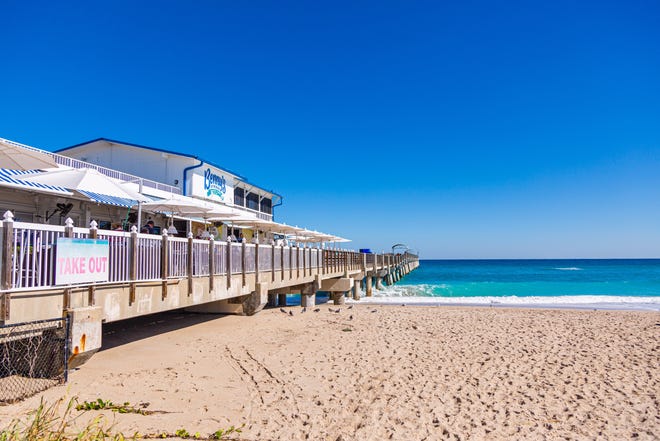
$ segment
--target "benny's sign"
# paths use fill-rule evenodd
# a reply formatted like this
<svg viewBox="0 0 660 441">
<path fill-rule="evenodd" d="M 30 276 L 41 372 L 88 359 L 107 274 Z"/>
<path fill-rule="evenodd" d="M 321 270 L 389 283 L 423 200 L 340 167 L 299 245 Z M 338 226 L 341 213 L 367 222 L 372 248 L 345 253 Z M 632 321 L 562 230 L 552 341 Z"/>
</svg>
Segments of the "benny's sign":
<svg viewBox="0 0 660 441">
<path fill-rule="evenodd" d="M 223 201 L 226 191 L 226 180 L 224 176 L 219 175 L 212 173 L 211 169 L 207 167 L 207 169 L 204 173 L 204 188 L 207 197 L 217 196 Z"/>
</svg>

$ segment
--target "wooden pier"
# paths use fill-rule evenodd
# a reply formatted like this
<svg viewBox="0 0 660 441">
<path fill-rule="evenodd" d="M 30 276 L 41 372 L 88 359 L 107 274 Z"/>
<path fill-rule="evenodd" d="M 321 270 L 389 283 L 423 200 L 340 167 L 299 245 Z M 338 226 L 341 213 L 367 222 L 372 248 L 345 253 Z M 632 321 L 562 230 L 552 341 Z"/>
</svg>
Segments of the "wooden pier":
<svg viewBox="0 0 660 441">
<path fill-rule="evenodd" d="M 418 257 L 411 254 L 369 254 L 304 246 L 279 246 L 172 237 L 165 232 L 161 235 L 140 234 L 135 229 L 129 233 L 97 229 L 94 222 L 87 228 L 75 228 L 69 219 L 64 227 L 15 222 L 8 211 L 1 224 L 0 325 L 69 316 L 71 325 L 69 349 L 73 366 L 82 363 L 101 347 L 101 325 L 105 323 L 181 308 L 199 312 L 253 315 L 264 307 L 286 304 L 286 294 L 300 294 L 302 306 L 314 306 L 317 292 L 328 292 L 335 304 L 343 303 L 346 295 L 358 300 L 361 295 L 372 296 L 374 288 L 395 283 L 418 266 Z M 56 242 L 58 237 L 73 238 L 106 239 L 109 244 L 109 278 L 107 282 L 55 285 Z"/>
</svg>

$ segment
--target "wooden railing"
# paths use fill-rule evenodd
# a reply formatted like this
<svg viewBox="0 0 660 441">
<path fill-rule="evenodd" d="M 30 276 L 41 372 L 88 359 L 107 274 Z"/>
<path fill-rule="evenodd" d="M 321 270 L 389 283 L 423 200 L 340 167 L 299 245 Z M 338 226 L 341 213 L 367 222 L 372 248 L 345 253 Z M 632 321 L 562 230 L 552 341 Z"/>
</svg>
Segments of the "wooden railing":
<svg viewBox="0 0 660 441">
<path fill-rule="evenodd" d="M 55 277 L 56 244 L 59 237 L 106 239 L 109 246 L 109 275 L 107 283 L 139 282 L 200 277 L 258 273 L 262 281 L 276 280 L 275 274 L 279 274 L 279 280 L 290 280 L 315 274 L 340 275 L 353 271 L 381 269 L 418 259 L 415 255 L 367 254 L 344 250 L 331 250 L 307 247 L 238 243 L 201 239 L 169 237 L 165 230 L 162 236 L 137 233 L 136 227 L 129 233 L 118 231 L 98 230 L 94 221 L 89 228 L 76 228 L 70 219 L 62 226 L 14 222 L 11 213 L 7 212 L 0 226 L 0 234 L 2 269 L 0 276 L 0 291 L 37 290 L 56 288 Z"/>
</svg>

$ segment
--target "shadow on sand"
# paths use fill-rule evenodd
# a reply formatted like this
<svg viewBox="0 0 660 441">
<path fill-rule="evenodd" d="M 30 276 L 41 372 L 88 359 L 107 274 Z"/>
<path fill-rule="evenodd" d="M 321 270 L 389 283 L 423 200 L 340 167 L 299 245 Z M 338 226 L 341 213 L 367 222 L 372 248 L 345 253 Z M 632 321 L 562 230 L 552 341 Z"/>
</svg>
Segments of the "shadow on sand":
<svg viewBox="0 0 660 441">
<path fill-rule="evenodd" d="M 206 314 L 187 312 L 183 310 L 175 310 L 109 323 L 103 324 L 102 333 L 102 346 L 101 351 L 162 334 L 214 320 L 219 320 L 227 316 L 223 314 Z"/>
</svg>

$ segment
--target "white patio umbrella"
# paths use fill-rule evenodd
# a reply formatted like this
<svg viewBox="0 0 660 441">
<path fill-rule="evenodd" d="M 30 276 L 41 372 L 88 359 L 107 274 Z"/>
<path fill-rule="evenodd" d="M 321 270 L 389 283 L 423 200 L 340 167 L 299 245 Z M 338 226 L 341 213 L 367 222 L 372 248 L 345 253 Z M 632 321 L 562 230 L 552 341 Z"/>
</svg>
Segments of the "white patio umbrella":
<svg viewBox="0 0 660 441">
<path fill-rule="evenodd" d="M 95 202 L 106 204 L 130 207 L 137 205 L 139 201 L 149 200 L 148 198 L 129 189 L 113 179 L 102 174 L 95 169 L 83 168 L 77 169 L 69 168 L 67 169 L 59 169 L 31 175 L 21 176 L 22 181 L 52 185 L 66 188 L 78 192 Z"/>
<path fill-rule="evenodd" d="M 0 168 L 15 170 L 33 170 L 57 167 L 58 166 L 53 157 L 47 152 L 0 138 Z"/>
<path fill-rule="evenodd" d="M 225 219 L 239 216 L 235 211 L 227 207 L 223 207 L 215 204 L 209 204 L 192 198 L 184 197 L 172 197 L 168 199 L 148 202 L 141 204 L 142 209 L 152 212 L 159 212 L 164 213 L 172 217 L 176 215 L 188 217 L 199 217 L 203 218 L 205 222 L 217 217 Z"/>
</svg>

